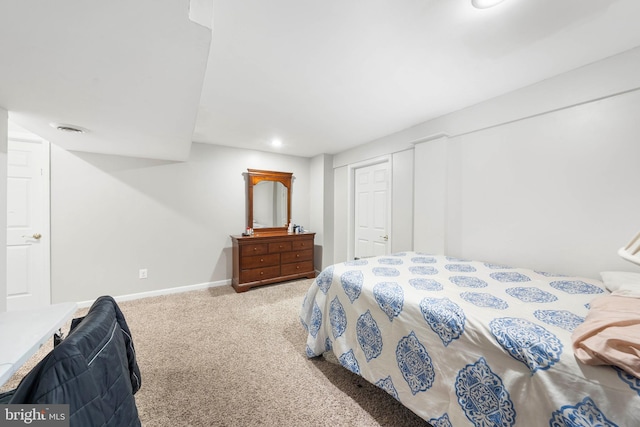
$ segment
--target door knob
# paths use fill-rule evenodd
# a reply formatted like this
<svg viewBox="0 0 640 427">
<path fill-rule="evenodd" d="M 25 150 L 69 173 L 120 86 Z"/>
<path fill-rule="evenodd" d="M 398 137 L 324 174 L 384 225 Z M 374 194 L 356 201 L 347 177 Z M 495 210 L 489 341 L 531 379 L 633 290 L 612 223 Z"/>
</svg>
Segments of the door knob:
<svg viewBox="0 0 640 427">
<path fill-rule="evenodd" d="M 384 236 L 378 236 L 381 238 L 385 241 L 388 241 L 388 234 Z"/>
<path fill-rule="evenodd" d="M 34 233 L 34 234 L 30 236 L 24 235 L 21 237 L 26 238 L 32 238 L 38 240 L 43 236 L 39 233 Z"/>
</svg>

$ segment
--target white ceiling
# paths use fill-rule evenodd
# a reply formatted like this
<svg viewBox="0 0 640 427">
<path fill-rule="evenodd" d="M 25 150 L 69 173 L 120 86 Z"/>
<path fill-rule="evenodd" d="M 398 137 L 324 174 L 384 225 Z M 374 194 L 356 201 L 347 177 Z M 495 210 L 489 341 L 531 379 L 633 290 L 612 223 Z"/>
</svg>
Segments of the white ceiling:
<svg viewBox="0 0 640 427">
<path fill-rule="evenodd" d="M 336 153 L 640 45 L 640 0 L 507 0 L 492 9 L 473 9 L 470 0 L 329 0 L 321 1 L 279 0 L 212 0 L 175 0 L 1 0 L 0 5 L 0 106 L 9 110 L 12 121 L 67 149 L 164 159 L 185 160 L 192 141 L 308 156 Z M 51 122 L 75 124 L 89 131 L 75 136 L 52 129 Z M 213 31 L 189 20 L 189 7 L 193 18 L 207 25 L 213 8 Z M 279 150 L 268 145 L 276 137 L 284 143 Z"/>
<path fill-rule="evenodd" d="M 211 40 L 211 30 L 189 21 L 189 0 L 0 0 L 0 106 L 8 110 L 12 121 L 40 136 L 67 149 L 163 159 L 185 159 L 189 152 Z M 50 126 L 52 122 L 77 125 L 88 130 L 85 134 L 77 135 L 56 131 Z"/>
</svg>

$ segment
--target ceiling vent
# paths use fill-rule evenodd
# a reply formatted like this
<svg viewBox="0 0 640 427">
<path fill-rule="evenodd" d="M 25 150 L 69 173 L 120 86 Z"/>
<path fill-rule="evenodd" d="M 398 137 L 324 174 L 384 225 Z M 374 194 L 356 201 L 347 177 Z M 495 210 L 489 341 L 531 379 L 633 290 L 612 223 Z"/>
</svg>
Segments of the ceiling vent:
<svg viewBox="0 0 640 427">
<path fill-rule="evenodd" d="M 482 9 L 483 9 L 492 7 L 505 0 L 471 0 L 472 5 L 477 8 Z"/>
<path fill-rule="evenodd" d="M 49 124 L 54 128 L 60 131 L 70 133 L 84 133 L 87 131 L 86 130 L 80 127 L 74 125 L 64 124 L 54 123 Z"/>
</svg>

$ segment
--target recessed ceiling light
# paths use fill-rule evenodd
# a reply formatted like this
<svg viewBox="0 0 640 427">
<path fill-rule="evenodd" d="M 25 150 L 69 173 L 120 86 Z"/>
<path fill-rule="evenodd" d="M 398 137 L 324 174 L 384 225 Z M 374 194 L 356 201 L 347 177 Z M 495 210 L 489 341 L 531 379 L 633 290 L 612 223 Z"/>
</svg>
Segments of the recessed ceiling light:
<svg viewBox="0 0 640 427">
<path fill-rule="evenodd" d="M 282 141 L 278 139 L 273 139 L 271 143 L 273 147 L 278 147 L 282 146 Z"/>
<path fill-rule="evenodd" d="M 480 9 L 483 9 L 492 7 L 500 3 L 505 0 L 471 0 L 473 6 Z"/>
<path fill-rule="evenodd" d="M 63 132 L 74 133 L 83 133 L 87 132 L 87 130 L 78 126 L 68 124 L 54 123 L 50 123 L 50 127 L 51 126 L 56 129 Z"/>
</svg>

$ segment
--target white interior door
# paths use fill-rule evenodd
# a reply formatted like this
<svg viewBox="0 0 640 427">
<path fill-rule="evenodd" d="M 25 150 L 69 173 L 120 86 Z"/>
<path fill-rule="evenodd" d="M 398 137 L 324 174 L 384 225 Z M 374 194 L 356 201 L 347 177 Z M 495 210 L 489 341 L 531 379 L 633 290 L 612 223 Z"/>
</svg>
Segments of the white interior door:
<svg viewBox="0 0 640 427">
<path fill-rule="evenodd" d="M 49 178 L 49 150 L 48 143 L 44 141 L 24 141 L 11 139 L 11 134 L 8 143 L 7 211 L 7 311 L 48 306 L 51 302 L 49 267 Z"/>
<path fill-rule="evenodd" d="M 389 254 L 389 230 L 390 226 L 389 201 L 389 162 L 384 162 L 355 169 L 354 178 L 354 228 L 355 232 L 354 245 L 354 258 L 361 258 Z"/>
</svg>

